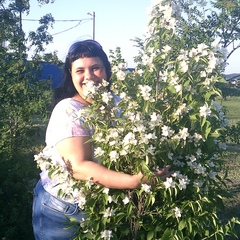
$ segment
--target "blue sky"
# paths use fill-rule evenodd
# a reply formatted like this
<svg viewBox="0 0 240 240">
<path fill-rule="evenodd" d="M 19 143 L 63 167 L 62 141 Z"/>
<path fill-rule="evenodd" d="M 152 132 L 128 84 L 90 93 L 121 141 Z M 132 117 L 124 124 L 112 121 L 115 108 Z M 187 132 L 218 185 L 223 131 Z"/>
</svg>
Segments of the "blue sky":
<svg viewBox="0 0 240 240">
<path fill-rule="evenodd" d="M 107 54 L 109 53 L 109 49 L 115 50 L 116 47 L 120 47 L 123 57 L 128 63 L 128 67 L 134 67 L 133 57 L 137 55 L 138 49 L 133 46 L 134 42 L 130 40 L 138 37 L 142 38 L 148 23 L 147 8 L 151 5 L 151 0 L 66 0 L 55 0 L 54 4 L 49 4 L 39 7 L 36 0 L 30 0 L 30 12 L 28 16 L 23 16 L 24 19 L 39 19 L 46 14 L 51 13 L 55 20 L 82 20 L 78 26 L 78 22 L 55 22 L 54 28 L 49 30 L 51 34 L 55 33 L 53 43 L 46 48 L 50 51 L 57 50 L 59 58 L 64 61 L 68 49 L 74 41 L 88 39 L 93 37 L 93 22 L 89 14 L 95 12 L 95 38 L 103 47 Z M 226 69 L 226 73 L 240 72 L 240 68 L 239 51 L 236 51 L 229 60 L 229 65 Z M 23 21 L 23 28 L 25 31 L 36 30 L 39 22 Z M 70 28 L 73 28 L 71 30 L 59 33 Z"/>
</svg>

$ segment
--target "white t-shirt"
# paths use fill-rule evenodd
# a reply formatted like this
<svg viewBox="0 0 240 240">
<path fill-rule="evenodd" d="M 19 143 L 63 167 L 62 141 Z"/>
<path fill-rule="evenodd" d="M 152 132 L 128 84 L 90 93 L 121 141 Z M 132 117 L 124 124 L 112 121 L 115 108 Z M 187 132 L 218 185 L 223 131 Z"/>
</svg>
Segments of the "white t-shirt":
<svg viewBox="0 0 240 240">
<path fill-rule="evenodd" d="M 59 163 L 57 164 L 65 165 L 63 160 L 55 149 L 55 145 L 60 141 L 67 138 L 75 136 L 91 136 L 91 130 L 84 126 L 84 117 L 78 117 L 78 112 L 83 109 L 84 109 L 84 105 L 77 101 L 71 98 L 67 98 L 60 101 L 55 107 L 52 112 L 48 125 L 46 133 L 46 146 L 43 151 L 46 155 L 50 156 L 53 161 Z M 50 192 L 50 193 L 56 197 L 59 189 L 56 185 L 58 181 L 53 181 L 48 177 L 48 173 L 43 169 L 40 175 L 42 183 L 46 191 Z"/>
</svg>

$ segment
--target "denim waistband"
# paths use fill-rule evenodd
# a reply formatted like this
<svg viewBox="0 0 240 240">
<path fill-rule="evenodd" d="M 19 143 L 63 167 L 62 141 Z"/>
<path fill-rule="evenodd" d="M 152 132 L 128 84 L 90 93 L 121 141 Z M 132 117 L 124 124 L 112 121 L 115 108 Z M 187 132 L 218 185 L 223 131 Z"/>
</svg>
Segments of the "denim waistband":
<svg viewBox="0 0 240 240">
<path fill-rule="evenodd" d="M 35 190 L 37 193 L 42 195 L 42 204 L 57 211 L 61 212 L 67 215 L 71 215 L 76 213 L 76 212 L 80 210 L 77 204 L 72 203 L 65 201 L 60 198 L 53 195 L 47 191 L 46 190 L 43 186 L 41 181 L 40 179 L 36 186 Z"/>
</svg>

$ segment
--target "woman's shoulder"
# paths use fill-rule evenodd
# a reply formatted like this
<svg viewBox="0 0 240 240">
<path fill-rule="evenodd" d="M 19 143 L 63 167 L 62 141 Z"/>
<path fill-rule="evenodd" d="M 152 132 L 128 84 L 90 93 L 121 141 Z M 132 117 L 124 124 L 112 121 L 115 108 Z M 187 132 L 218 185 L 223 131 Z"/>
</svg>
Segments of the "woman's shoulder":
<svg viewBox="0 0 240 240">
<path fill-rule="evenodd" d="M 85 106 L 81 103 L 71 98 L 67 98 L 62 100 L 55 106 L 56 107 L 52 110 L 55 112 L 56 110 L 57 112 L 60 111 L 66 111 L 70 109 L 70 110 L 74 110 L 78 111 L 84 107 Z"/>
</svg>

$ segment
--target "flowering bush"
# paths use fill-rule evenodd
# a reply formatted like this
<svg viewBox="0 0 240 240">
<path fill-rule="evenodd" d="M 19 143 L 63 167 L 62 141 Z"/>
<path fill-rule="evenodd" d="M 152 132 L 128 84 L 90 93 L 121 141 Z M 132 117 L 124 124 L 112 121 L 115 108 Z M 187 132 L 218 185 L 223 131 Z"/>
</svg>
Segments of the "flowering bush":
<svg viewBox="0 0 240 240">
<path fill-rule="evenodd" d="M 131 174 L 137 174 L 141 171 L 156 184 L 152 185 L 141 184 L 141 189 L 125 190 L 109 189 L 95 184 L 89 179 L 85 181 L 77 181 L 73 179 L 70 173 L 66 173 L 66 167 L 53 162 L 45 155 L 35 156 L 38 164 L 48 170 L 51 177 L 62 179 L 59 194 L 63 196 L 71 194 L 78 202 L 80 207 L 85 209 L 86 218 L 80 226 L 77 239 L 202 239 L 222 239 L 226 234 L 234 235 L 234 224 L 239 221 L 233 219 L 228 223 L 222 223 L 218 216 L 218 209 L 223 207 L 222 197 L 227 196 L 224 183 L 225 179 L 219 175 L 222 163 L 220 153 L 226 149 L 226 144 L 220 141 L 219 132 L 227 126 L 228 122 L 224 115 L 222 108 L 215 100 L 215 96 L 220 96 L 221 92 L 215 87 L 215 83 L 221 78 L 217 68 L 221 62 L 221 52 L 215 47 L 200 44 L 191 49 L 178 47 L 177 43 L 182 41 L 174 31 L 175 22 L 173 8 L 164 1 L 155 1 L 151 7 L 149 24 L 144 53 L 141 57 L 143 63 L 132 73 L 128 73 L 116 65 L 113 68 L 113 73 L 111 89 L 112 93 L 106 92 L 106 82 L 101 86 L 89 86 L 89 93 L 95 100 L 92 106 L 79 113 L 79 118 L 84 118 L 87 125 L 94 129 L 92 140 L 94 147 L 94 156 L 99 159 L 99 163 L 110 169 Z M 167 164 L 170 164 L 174 170 L 172 176 L 163 181 L 155 177 L 154 170 Z"/>
</svg>

